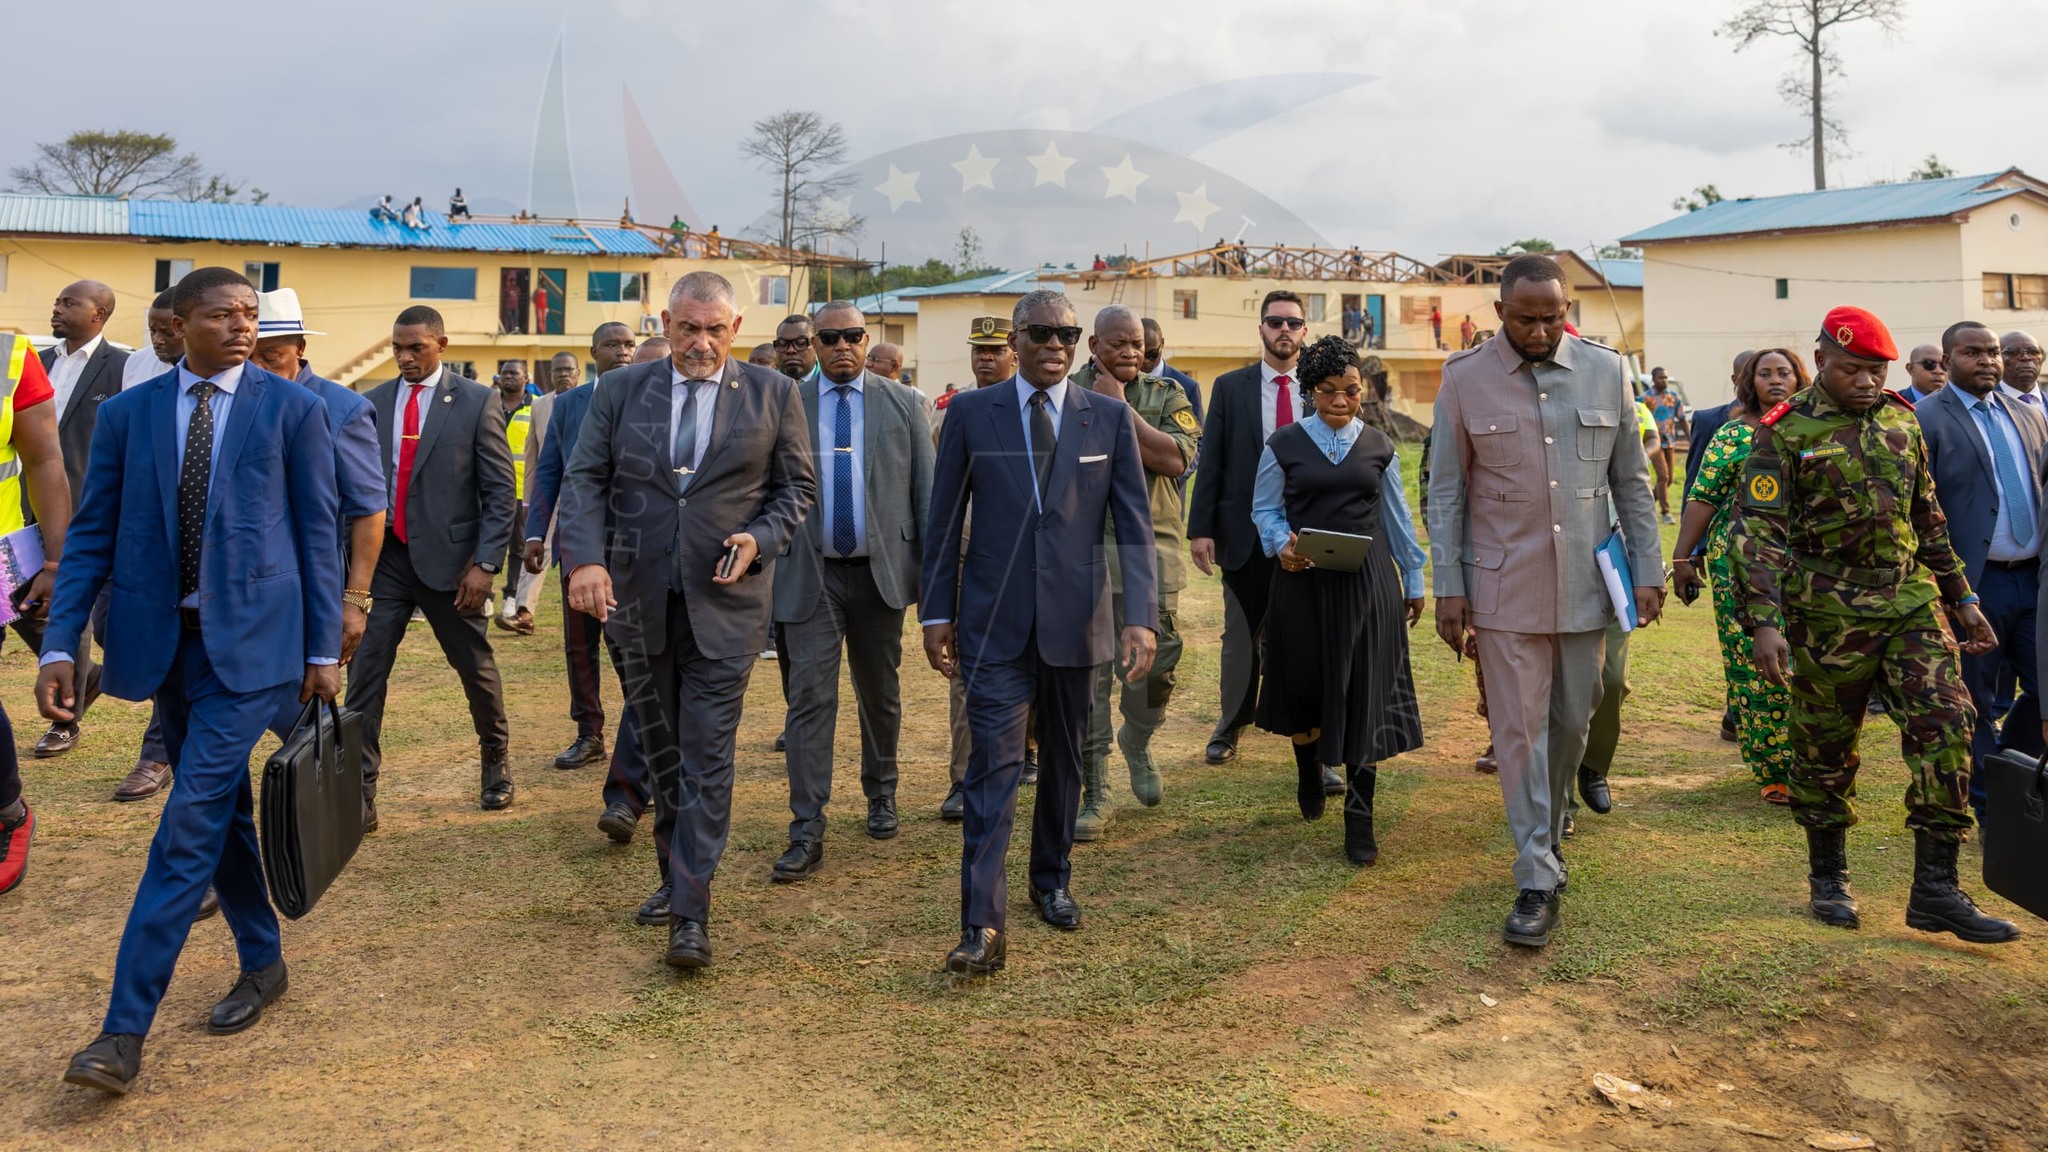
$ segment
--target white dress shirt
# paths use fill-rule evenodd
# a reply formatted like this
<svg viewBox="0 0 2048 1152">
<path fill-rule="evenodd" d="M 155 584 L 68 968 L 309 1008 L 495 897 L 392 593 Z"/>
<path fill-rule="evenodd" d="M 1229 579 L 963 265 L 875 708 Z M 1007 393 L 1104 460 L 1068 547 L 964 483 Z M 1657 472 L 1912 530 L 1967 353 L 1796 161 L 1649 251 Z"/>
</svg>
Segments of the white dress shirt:
<svg viewBox="0 0 2048 1152">
<path fill-rule="evenodd" d="M 2043 401 L 2038 387 L 2034 390 L 2022 392 L 2007 384 L 2001 383 L 1998 391 L 2009 400 L 2029 404 L 2038 412 L 2048 415 L 2048 408 L 2044 408 Z"/>
<path fill-rule="evenodd" d="M 103 343 L 103 335 L 95 335 L 92 339 L 75 351 L 64 351 L 68 345 L 60 343 L 55 349 L 56 355 L 49 366 L 47 374 L 54 390 L 55 410 L 60 419 L 67 410 L 72 395 L 89 361 Z"/>
<path fill-rule="evenodd" d="M 1299 383 L 1291 370 L 1284 373 L 1276 369 L 1262 358 L 1260 362 L 1261 378 L 1261 394 L 1262 444 L 1277 430 L 1277 408 L 1279 392 L 1282 386 L 1277 379 L 1284 374 L 1289 382 L 1284 386 L 1290 389 L 1291 412 L 1296 421 L 1301 420 L 1303 403 L 1299 395 Z"/>
<path fill-rule="evenodd" d="M 687 377 L 671 363 L 672 392 L 668 443 L 673 446 L 679 423 L 687 384 L 694 393 L 696 402 L 695 417 L 695 463 L 700 469 L 707 456 L 711 440 L 719 382 L 724 377 L 725 366 L 723 362 L 707 377 L 700 379 Z M 674 461 L 675 466 L 679 469 L 690 465 L 683 461 Z M 686 485 L 687 478 L 678 476 Z"/>
<path fill-rule="evenodd" d="M 124 365 L 121 386 L 123 391 L 156 378 L 172 370 L 175 364 L 159 360 L 152 349 L 146 346 L 131 353 Z"/>
<path fill-rule="evenodd" d="M 401 378 L 392 416 L 393 423 L 392 448 L 390 460 L 393 478 L 397 476 L 402 455 L 405 414 L 412 390 L 425 390 L 420 398 L 419 419 L 419 433 L 423 435 L 431 416 L 436 396 L 434 391 L 442 381 L 446 367 L 438 366 L 431 374 L 416 384 Z"/>
</svg>

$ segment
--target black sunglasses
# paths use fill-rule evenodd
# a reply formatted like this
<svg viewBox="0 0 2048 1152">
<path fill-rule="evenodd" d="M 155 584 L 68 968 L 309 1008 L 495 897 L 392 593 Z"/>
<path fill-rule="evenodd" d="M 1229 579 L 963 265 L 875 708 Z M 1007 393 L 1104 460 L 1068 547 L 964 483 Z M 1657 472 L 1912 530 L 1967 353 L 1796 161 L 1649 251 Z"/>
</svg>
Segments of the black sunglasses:
<svg viewBox="0 0 2048 1152">
<path fill-rule="evenodd" d="M 797 338 L 778 338 L 772 341 L 772 348 L 781 351 L 795 351 L 809 346 L 810 340 L 806 336 Z"/>
<path fill-rule="evenodd" d="M 1261 322 L 1269 329 L 1277 331 L 1283 328 L 1296 331 L 1303 329 L 1306 325 L 1306 320 L 1298 317 L 1265 316 Z"/>
<path fill-rule="evenodd" d="M 858 345 L 867 339 L 867 331 L 863 326 L 843 329 L 821 329 L 816 332 L 816 340 L 825 347 L 836 347 L 842 340 L 851 345 Z"/>
<path fill-rule="evenodd" d="M 1940 361 L 1933 359 L 1922 359 L 1916 362 L 1924 371 L 1932 372 L 1940 369 L 1941 365 Z"/>
<path fill-rule="evenodd" d="M 1037 344 L 1048 344 L 1053 342 L 1056 336 L 1060 343 L 1070 347 L 1078 345 L 1082 337 L 1082 328 L 1077 325 L 1068 325 L 1064 326 L 1032 323 L 1023 325 L 1020 330 L 1024 332 L 1030 341 Z"/>
</svg>

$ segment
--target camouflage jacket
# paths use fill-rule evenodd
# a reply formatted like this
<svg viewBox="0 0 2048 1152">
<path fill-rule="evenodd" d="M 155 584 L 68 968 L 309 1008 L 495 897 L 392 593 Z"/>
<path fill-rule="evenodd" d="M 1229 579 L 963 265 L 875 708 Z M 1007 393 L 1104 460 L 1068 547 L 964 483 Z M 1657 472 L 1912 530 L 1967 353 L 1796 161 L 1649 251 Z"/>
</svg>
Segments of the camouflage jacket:
<svg viewBox="0 0 2048 1152">
<path fill-rule="evenodd" d="M 1122 389 L 1124 398 L 1142 420 L 1175 439 L 1185 465 L 1192 468 L 1202 433 L 1201 423 L 1193 416 L 1192 403 L 1178 381 L 1142 373 Z M 1146 478 L 1155 539 L 1155 568 L 1160 594 L 1175 593 L 1185 588 L 1186 521 L 1180 480 L 1147 471 Z M 1117 560 L 1113 525 L 1106 517 L 1105 550 L 1114 591 L 1121 592 L 1121 570 Z M 1096 370 L 1091 361 L 1069 379 L 1072 384 L 1094 392 Z"/>
<path fill-rule="evenodd" d="M 1857 414 L 1837 406 L 1822 389 L 1813 386 L 1764 416 L 1748 456 L 1729 543 L 1743 626 L 1783 628 L 1784 612 L 1897 619 L 1919 612 L 1940 598 L 1952 605 L 1970 592 L 1935 495 L 1920 428 L 1907 403 L 1892 394 L 1872 410 Z"/>
</svg>

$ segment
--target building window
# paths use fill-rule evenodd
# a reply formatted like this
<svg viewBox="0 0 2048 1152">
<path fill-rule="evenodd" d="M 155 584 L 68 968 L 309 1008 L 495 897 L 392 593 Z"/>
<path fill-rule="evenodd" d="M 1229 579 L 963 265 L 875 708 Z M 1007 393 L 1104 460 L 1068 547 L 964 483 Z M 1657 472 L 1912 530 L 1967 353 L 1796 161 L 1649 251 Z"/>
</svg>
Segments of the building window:
<svg viewBox="0 0 2048 1152">
<path fill-rule="evenodd" d="M 1305 295 L 1307 306 L 1307 320 L 1311 322 L 1322 322 L 1326 320 L 1326 295 L 1319 293 Z"/>
<path fill-rule="evenodd" d="M 475 363 L 470 361 L 442 361 L 443 366 L 454 375 L 473 380 L 477 379 L 475 372 Z"/>
<path fill-rule="evenodd" d="M 2048 311 L 2048 276 L 2040 275 L 2019 275 L 2014 277 L 2016 283 L 2015 308 L 2025 311 Z"/>
<path fill-rule="evenodd" d="M 1174 290 L 1173 295 L 1173 313 L 1178 319 L 1193 320 L 1198 318 L 1198 292 L 1191 290 Z"/>
<path fill-rule="evenodd" d="M 415 266 L 410 269 L 410 297 L 414 299 L 447 299 L 476 300 L 477 269 Z"/>
<path fill-rule="evenodd" d="M 280 265 L 276 262 L 248 261 L 244 264 L 244 275 L 259 292 L 272 292 L 278 290 Z"/>
<path fill-rule="evenodd" d="M 761 277 L 758 282 L 758 303 L 764 305 L 787 306 L 789 298 L 789 281 L 787 276 Z"/>
<path fill-rule="evenodd" d="M 1789 298 L 1789 279 L 1785 278 L 1777 278 L 1775 281 L 1775 299 L 1784 300 Z"/>
<path fill-rule="evenodd" d="M 590 302 L 603 303 L 636 302 L 642 298 L 642 274 L 635 272 L 604 272 L 592 271 L 587 274 L 587 296 Z"/>
<path fill-rule="evenodd" d="M 1983 293 L 1983 306 L 1990 310 L 2011 310 L 2014 306 L 2011 278 L 2008 274 L 1998 273 L 1986 273 L 1982 275 Z"/>
<path fill-rule="evenodd" d="M 900 346 L 903 342 L 905 337 L 905 326 L 900 323 L 884 323 L 883 328 L 884 342 L 896 344 Z"/>
<path fill-rule="evenodd" d="M 7 289 L 7 275 L 8 267 L 6 254 L 0 254 L 0 292 L 5 292 Z"/>
<path fill-rule="evenodd" d="M 194 269 L 194 262 L 189 259 L 160 259 L 155 262 L 155 291 L 162 292 L 173 287 Z"/>
</svg>

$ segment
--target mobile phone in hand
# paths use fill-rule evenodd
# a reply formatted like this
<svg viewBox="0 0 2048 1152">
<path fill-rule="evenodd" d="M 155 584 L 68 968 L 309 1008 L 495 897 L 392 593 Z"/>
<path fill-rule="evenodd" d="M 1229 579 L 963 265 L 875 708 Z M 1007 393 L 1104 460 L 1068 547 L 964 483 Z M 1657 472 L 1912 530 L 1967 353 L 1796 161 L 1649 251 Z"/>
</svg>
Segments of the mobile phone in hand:
<svg viewBox="0 0 2048 1152">
<path fill-rule="evenodd" d="M 730 546 L 717 565 L 716 574 L 719 579 L 729 579 L 733 573 L 738 561 L 740 553 L 740 547 L 736 544 Z"/>
</svg>

